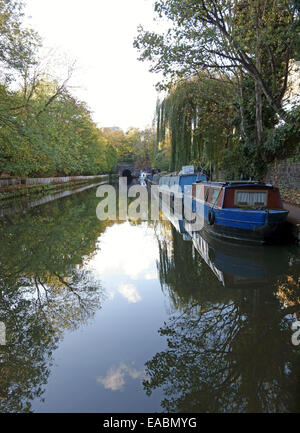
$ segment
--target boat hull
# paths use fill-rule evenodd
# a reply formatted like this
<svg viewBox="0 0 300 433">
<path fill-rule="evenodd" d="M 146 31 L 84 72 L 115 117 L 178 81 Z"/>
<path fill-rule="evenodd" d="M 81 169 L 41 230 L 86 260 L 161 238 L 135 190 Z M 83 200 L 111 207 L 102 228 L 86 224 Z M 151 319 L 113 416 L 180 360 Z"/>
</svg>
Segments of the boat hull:
<svg viewBox="0 0 300 433">
<path fill-rule="evenodd" d="M 204 226 L 204 230 L 210 235 L 220 238 L 238 242 L 246 242 L 250 244 L 261 244 L 272 243 L 281 239 L 282 239 L 281 233 L 285 233 L 285 227 L 284 223 L 278 224 L 274 226 L 267 225 L 253 229 L 253 230 L 236 227 L 220 226 L 222 225 L 215 224 L 212 226 L 207 223 Z"/>
<path fill-rule="evenodd" d="M 175 198 L 177 201 L 177 210 L 182 208 L 182 214 L 181 218 L 185 219 L 185 208 L 189 210 L 187 219 L 190 220 L 191 210 L 197 218 L 196 231 L 203 229 L 210 235 L 220 239 L 251 244 L 257 244 L 276 243 L 281 242 L 287 238 L 287 230 L 286 219 L 289 211 L 282 209 L 245 209 L 236 207 L 232 208 L 227 208 L 221 207 L 221 202 L 225 199 L 220 196 L 219 205 L 213 205 L 191 195 L 192 191 L 188 190 L 184 193 L 180 191 L 175 192 L 163 186 L 159 186 L 158 191 L 163 202 L 173 211 Z"/>
<path fill-rule="evenodd" d="M 199 202 L 193 205 L 193 209 L 202 219 L 204 229 L 207 233 L 216 237 L 234 241 L 260 244 L 271 243 L 280 240 L 284 235 L 286 218 L 289 212 L 285 210 L 252 210 L 230 209 L 217 209 L 211 206 Z"/>
</svg>

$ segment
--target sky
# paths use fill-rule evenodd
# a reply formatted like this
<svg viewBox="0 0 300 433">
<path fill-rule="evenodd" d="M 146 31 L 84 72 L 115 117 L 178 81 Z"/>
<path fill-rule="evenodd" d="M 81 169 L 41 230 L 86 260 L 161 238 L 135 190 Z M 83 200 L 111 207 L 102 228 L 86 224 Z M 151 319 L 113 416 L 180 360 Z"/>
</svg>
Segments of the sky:
<svg viewBox="0 0 300 433">
<path fill-rule="evenodd" d="M 82 100 L 86 101 L 92 112 L 93 118 L 99 127 L 107 127 L 118 126 L 125 131 L 130 127 L 144 128 L 151 125 L 154 115 L 157 97 L 157 93 L 154 87 L 160 77 L 147 71 L 150 66 L 137 60 L 138 54 L 137 50 L 133 48 L 133 40 L 137 33 L 138 24 L 142 24 L 148 29 L 153 27 L 153 0 L 26 0 L 26 21 L 43 39 L 43 44 L 48 54 L 50 48 L 55 49 L 50 53 L 55 64 L 55 56 L 59 57 L 59 53 L 68 58 L 70 63 L 76 60 L 76 71 L 71 83 L 73 87 L 72 91 Z"/>
</svg>

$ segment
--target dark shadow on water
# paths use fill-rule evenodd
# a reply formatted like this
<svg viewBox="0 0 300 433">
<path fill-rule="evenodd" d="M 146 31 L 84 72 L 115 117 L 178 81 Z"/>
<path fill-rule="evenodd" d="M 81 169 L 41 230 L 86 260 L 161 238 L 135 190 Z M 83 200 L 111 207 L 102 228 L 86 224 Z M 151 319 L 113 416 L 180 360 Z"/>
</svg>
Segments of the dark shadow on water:
<svg viewBox="0 0 300 433">
<path fill-rule="evenodd" d="M 164 230 L 168 235 L 158 237 L 160 257 L 157 264 L 162 289 L 170 300 L 173 312 L 169 319 L 159 330 L 161 337 L 166 339 L 168 348 L 155 354 L 146 364 L 146 372 L 149 378 L 143 382 L 148 395 L 158 388 L 165 395 L 161 403 L 162 411 L 173 412 L 300 412 L 300 346 L 294 346 L 291 341 L 292 334 L 291 325 L 296 319 L 300 320 L 299 249 L 295 247 L 246 247 L 228 244 L 205 236 L 203 232 L 189 233 L 186 229 L 184 223 L 173 218 L 171 228 Z"/>
</svg>

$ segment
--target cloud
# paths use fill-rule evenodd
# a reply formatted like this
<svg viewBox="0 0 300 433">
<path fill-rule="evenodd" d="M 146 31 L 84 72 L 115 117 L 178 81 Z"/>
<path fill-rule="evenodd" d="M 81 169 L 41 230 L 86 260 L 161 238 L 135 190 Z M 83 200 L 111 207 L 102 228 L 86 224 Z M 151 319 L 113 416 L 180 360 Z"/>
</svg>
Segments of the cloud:
<svg viewBox="0 0 300 433">
<path fill-rule="evenodd" d="M 106 275 L 125 275 L 132 279 L 145 278 L 145 274 L 153 276 L 156 269 L 156 261 L 159 257 L 157 242 L 153 230 L 147 229 L 145 224 L 134 226 L 130 225 L 128 221 L 123 224 L 117 224 L 107 229 L 100 239 L 99 244 L 99 251 L 90 263 L 89 266 L 93 267 L 102 277 Z"/>
<path fill-rule="evenodd" d="M 110 368 L 107 373 L 105 377 L 100 376 L 97 378 L 97 382 L 103 384 L 104 388 L 112 391 L 122 391 L 124 387 L 125 383 L 125 377 L 128 376 L 135 380 L 145 378 L 145 371 L 140 371 L 123 363 L 117 368 Z"/>
<path fill-rule="evenodd" d="M 154 280 L 158 278 L 157 271 L 158 270 L 154 270 L 152 271 L 148 271 L 150 272 L 146 273 L 145 278 L 147 280 Z"/>
<path fill-rule="evenodd" d="M 110 290 L 111 291 L 107 291 L 107 299 L 111 301 L 114 300 L 115 296 L 115 293 L 114 292 Z"/>
<path fill-rule="evenodd" d="M 129 303 L 136 303 L 140 301 L 142 299 L 137 290 L 135 286 L 131 284 L 121 284 L 118 288 L 119 293 L 125 298 L 127 299 Z"/>
</svg>

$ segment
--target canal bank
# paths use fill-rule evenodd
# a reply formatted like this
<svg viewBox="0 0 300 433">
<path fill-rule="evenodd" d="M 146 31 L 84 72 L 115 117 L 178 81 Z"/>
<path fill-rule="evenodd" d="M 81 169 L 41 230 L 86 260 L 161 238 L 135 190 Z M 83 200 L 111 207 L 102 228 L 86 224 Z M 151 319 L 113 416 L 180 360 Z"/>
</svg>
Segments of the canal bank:
<svg viewBox="0 0 300 433">
<path fill-rule="evenodd" d="M 83 176 L 61 177 L 37 178 L 29 178 L 25 179 L 17 178 L 12 178 L 0 179 L 0 201 L 3 200 L 16 198 L 26 196 L 35 195 L 52 191 L 62 190 L 66 188 L 70 189 L 79 185 L 86 184 L 92 182 L 99 182 L 109 180 L 109 175 L 100 175 L 96 176 Z"/>
<path fill-rule="evenodd" d="M 299 244 L 300 242 L 300 206 L 293 204 L 283 202 L 284 206 L 285 209 L 289 211 L 289 214 L 287 218 L 288 223 L 290 224 L 293 235 L 298 242 Z"/>
<path fill-rule="evenodd" d="M 18 200 L 9 200 L 6 202 L 4 207 L 0 207 L 0 217 L 3 217 L 15 214 L 21 212 L 25 212 L 29 209 L 43 205 L 50 202 L 54 201 L 76 194 L 80 193 L 87 190 L 106 183 L 106 181 L 101 182 L 93 183 L 83 183 L 85 184 L 78 183 L 74 185 L 73 184 L 67 188 L 60 188 L 59 190 L 55 189 L 50 191 L 46 194 L 44 193 L 28 197 L 23 197 Z"/>
</svg>

